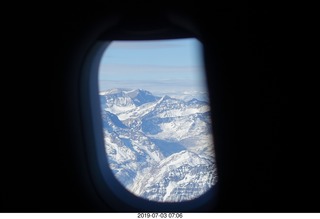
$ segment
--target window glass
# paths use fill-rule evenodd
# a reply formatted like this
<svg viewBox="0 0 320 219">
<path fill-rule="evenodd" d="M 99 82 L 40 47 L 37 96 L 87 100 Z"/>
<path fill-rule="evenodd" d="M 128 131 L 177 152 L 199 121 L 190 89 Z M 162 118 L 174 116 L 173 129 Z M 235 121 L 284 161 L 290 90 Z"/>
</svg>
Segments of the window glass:
<svg viewBox="0 0 320 219">
<path fill-rule="evenodd" d="M 217 181 L 212 130 L 211 125 L 210 110 L 201 51 L 201 44 L 197 39 L 185 39 L 141 41 L 112 41 L 104 53 L 99 68 L 99 85 L 105 147 L 106 154 L 110 168 L 119 182 L 129 191 L 136 195 L 145 199 L 160 202 L 179 202 L 195 199 L 210 189 Z"/>
</svg>

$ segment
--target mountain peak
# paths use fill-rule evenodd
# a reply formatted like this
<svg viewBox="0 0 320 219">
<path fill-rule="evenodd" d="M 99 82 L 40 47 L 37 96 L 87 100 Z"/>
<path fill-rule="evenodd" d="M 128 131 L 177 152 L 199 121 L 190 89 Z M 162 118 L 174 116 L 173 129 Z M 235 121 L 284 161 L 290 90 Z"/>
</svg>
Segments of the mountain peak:
<svg viewBox="0 0 320 219">
<path fill-rule="evenodd" d="M 162 96 L 164 97 L 160 97 L 162 98 L 158 101 L 161 102 L 167 100 L 172 99 L 170 96 L 166 95 Z"/>
<path fill-rule="evenodd" d="M 195 98 L 192 99 L 187 102 L 188 105 L 198 104 L 203 105 L 207 105 L 208 103 L 204 101 L 199 100 Z"/>
<path fill-rule="evenodd" d="M 127 91 L 127 89 L 121 88 L 113 88 L 111 89 L 110 89 L 103 91 L 100 92 L 100 95 L 108 95 L 121 93 L 125 91 Z"/>
<path fill-rule="evenodd" d="M 133 90 L 127 91 L 125 92 L 129 97 L 134 98 L 139 95 L 145 94 L 146 95 L 151 95 L 153 94 L 148 91 L 141 89 L 135 89 Z"/>
<path fill-rule="evenodd" d="M 195 98 L 192 98 L 192 99 L 187 102 L 193 103 L 191 102 L 199 102 L 199 100 Z"/>
<path fill-rule="evenodd" d="M 136 90 L 132 90 L 124 93 L 132 99 L 136 106 L 140 106 L 146 103 L 153 102 L 159 99 L 158 97 L 154 96 L 151 92 L 141 89 L 134 89 Z"/>
</svg>

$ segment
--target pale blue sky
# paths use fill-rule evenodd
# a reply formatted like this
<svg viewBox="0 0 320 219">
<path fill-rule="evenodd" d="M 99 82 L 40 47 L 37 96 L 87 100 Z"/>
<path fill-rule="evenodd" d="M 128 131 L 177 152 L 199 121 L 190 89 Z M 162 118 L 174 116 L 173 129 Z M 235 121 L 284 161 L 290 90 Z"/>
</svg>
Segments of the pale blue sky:
<svg viewBox="0 0 320 219">
<path fill-rule="evenodd" d="M 159 94 L 179 92 L 185 93 L 206 92 L 206 86 L 204 85 L 205 77 L 201 52 L 201 43 L 195 39 L 176 39 L 174 40 L 162 40 L 140 41 L 114 41 L 109 45 L 104 54 L 101 61 L 99 71 L 99 84 L 100 90 L 105 90 L 111 88 L 130 88 L 134 89 L 139 88 L 147 90 L 155 94 Z"/>
</svg>

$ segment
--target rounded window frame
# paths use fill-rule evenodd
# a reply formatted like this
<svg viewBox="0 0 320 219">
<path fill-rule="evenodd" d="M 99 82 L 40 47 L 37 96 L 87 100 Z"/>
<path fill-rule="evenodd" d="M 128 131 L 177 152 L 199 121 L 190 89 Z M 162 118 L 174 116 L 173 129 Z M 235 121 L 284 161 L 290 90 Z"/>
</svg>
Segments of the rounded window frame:
<svg viewBox="0 0 320 219">
<path fill-rule="evenodd" d="M 124 187 L 115 177 L 112 171 L 109 167 L 105 150 L 103 135 L 103 129 L 101 116 L 98 83 L 99 66 L 103 54 L 113 39 L 114 40 L 122 39 L 137 40 L 174 39 L 191 37 L 196 38 L 201 42 L 199 38 L 188 32 L 181 31 L 181 35 L 175 33 L 179 33 L 179 27 L 174 32 L 169 31 L 162 34 L 157 32 L 146 32 L 130 34 L 125 34 L 121 32 L 112 33 L 108 36 L 108 32 L 103 33 L 101 36 L 93 41 L 91 48 L 88 49 L 83 62 L 79 83 L 80 93 L 80 106 L 83 132 L 85 143 L 85 150 L 87 154 L 87 164 L 91 180 L 96 191 L 105 204 L 118 211 L 130 212 L 135 211 L 170 212 L 181 212 L 204 211 L 211 210 L 216 205 L 217 197 L 218 185 L 216 184 L 209 190 L 199 197 L 189 201 L 179 202 L 157 202 L 144 199 L 133 194 L 124 188 Z"/>
</svg>

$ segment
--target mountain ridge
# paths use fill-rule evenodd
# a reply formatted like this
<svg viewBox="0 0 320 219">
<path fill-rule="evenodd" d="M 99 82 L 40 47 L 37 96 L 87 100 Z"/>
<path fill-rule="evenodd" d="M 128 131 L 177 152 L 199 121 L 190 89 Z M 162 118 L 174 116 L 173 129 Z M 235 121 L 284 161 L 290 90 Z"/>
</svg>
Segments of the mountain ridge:
<svg viewBox="0 0 320 219">
<path fill-rule="evenodd" d="M 203 194 L 215 184 L 217 180 L 211 129 L 210 107 L 208 103 L 194 98 L 189 101 L 185 101 L 165 95 L 161 97 L 154 96 L 151 92 L 141 89 L 116 89 L 100 92 L 100 96 L 106 153 L 108 158 L 109 166 L 121 184 L 134 194 L 146 199 L 162 202 L 175 202 L 191 200 Z"/>
</svg>

